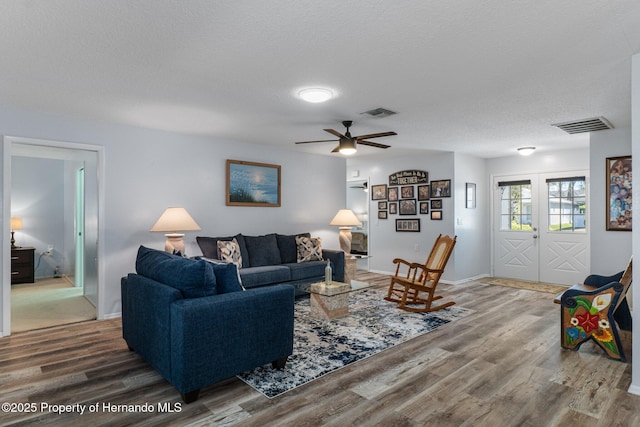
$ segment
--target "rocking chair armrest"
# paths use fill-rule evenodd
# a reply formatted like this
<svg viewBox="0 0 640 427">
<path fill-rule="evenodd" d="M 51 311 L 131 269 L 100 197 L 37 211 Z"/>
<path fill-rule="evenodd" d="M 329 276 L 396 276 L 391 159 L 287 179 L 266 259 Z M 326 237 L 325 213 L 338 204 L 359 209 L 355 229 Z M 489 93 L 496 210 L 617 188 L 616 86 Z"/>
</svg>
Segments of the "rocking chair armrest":
<svg viewBox="0 0 640 427">
<path fill-rule="evenodd" d="M 412 266 L 410 265 L 413 264 L 405 260 L 399 258 L 395 258 L 393 261 L 394 264 L 403 264 L 408 266 Z"/>
<path fill-rule="evenodd" d="M 431 269 L 422 264 L 417 263 L 413 263 L 409 265 L 411 268 L 420 269 L 425 273 L 443 273 L 444 269 Z"/>
</svg>

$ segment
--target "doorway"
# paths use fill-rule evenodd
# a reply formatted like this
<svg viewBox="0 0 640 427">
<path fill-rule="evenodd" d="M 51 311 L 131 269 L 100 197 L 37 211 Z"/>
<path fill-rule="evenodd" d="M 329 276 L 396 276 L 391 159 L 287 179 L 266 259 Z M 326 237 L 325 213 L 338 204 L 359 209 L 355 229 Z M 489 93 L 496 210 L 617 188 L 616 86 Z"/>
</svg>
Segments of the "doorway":
<svg viewBox="0 0 640 427">
<path fill-rule="evenodd" d="M 33 215 L 31 229 L 27 230 L 26 223 L 21 231 L 26 242 L 36 248 L 35 270 L 37 279 L 48 282 L 63 279 L 61 286 L 78 294 L 85 304 L 93 308 L 93 318 L 101 318 L 103 312 L 99 296 L 103 287 L 103 275 L 100 266 L 101 240 L 97 237 L 102 235 L 102 180 L 99 176 L 103 169 L 103 148 L 98 146 L 12 137 L 5 137 L 3 150 L 5 169 L 3 175 L 3 229 L 7 227 L 7 219 L 17 211 L 23 216 Z M 20 194 L 19 188 L 26 184 L 13 182 L 16 176 L 23 180 L 40 181 L 36 164 L 55 164 L 62 190 L 57 192 L 56 206 L 49 208 L 31 195 Z M 12 330 L 11 319 L 13 314 L 12 293 L 7 249 L 3 247 L 2 336 L 9 335 Z M 78 248 L 76 228 L 79 220 L 79 215 L 83 215 L 80 221 L 84 246 Z M 29 164 L 32 170 L 16 170 Z M 57 234 L 50 231 L 57 228 Z M 81 250 L 82 256 L 75 256 Z M 83 313 L 88 312 L 83 306 Z M 84 206 L 78 207 L 80 201 Z"/>
<path fill-rule="evenodd" d="M 589 236 L 587 188 L 588 174 L 584 171 L 502 176 L 493 178 L 493 240 L 494 276 L 521 280 L 562 284 L 568 285 L 581 282 L 588 275 L 589 253 Z"/>
<path fill-rule="evenodd" d="M 346 208 L 351 209 L 361 222 L 361 226 L 352 228 L 352 239 L 351 254 L 363 256 L 356 261 L 356 266 L 358 270 L 362 270 L 369 271 L 369 210 L 369 184 L 367 179 L 357 179 L 359 180 L 347 181 L 346 202 Z"/>
</svg>

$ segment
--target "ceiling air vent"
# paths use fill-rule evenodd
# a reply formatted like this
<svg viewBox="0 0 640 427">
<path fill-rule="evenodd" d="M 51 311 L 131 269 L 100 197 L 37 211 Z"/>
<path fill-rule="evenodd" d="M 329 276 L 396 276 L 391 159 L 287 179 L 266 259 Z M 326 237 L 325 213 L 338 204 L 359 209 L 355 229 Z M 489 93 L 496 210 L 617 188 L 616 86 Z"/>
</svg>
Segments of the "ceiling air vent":
<svg viewBox="0 0 640 427">
<path fill-rule="evenodd" d="M 396 112 L 383 108 L 377 108 L 361 113 L 362 114 L 367 115 L 371 117 L 377 118 L 381 118 L 397 114 Z"/>
<path fill-rule="evenodd" d="M 594 118 L 580 120 L 561 123 L 554 124 L 550 125 L 561 129 L 570 134 L 574 134 L 604 130 L 613 128 L 613 126 L 608 120 L 603 117 L 598 117 Z"/>
</svg>

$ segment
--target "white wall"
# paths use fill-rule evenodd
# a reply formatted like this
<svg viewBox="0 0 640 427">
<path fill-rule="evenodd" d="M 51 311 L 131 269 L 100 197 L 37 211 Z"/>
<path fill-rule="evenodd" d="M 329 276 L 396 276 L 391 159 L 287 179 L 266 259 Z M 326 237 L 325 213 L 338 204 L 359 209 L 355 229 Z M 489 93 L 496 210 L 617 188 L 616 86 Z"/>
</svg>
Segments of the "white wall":
<svg viewBox="0 0 640 427">
<path fill-rule="evenodd" d="M 632 155 L 634 159 L 640 159 L 640 54 L 635 54 L 632 59 L 632 129 L 631 133 L 632 147 Z M 629 391 L 635 394 L 640 394 L 640 369 L 636 368 L 640 365 L 640 328 L 636 325 L 633 329 L 632 336 L 632 381 Z M 640 229 L 634 226 L 632 234 L 632 246 L 633 256 L 636 260 L 640 259 Z M 632 316 L 636 318 L 636 322 L 638 322 L 638 313 L 640 309 L 640 293 L 636 289 L 632 294 Z M 640 185 L 634 185 L 632 191 L 632 200 L 640 200 Z M 638 280 L 632 283 L 633 288 L 637 287 Z"/>
<path fill-rule="evenodd" d="M 459 280 L 489 276 L 491 272 L 490 227 L 490 187 L 488 183 L 486 167 L 486 160 L 468 155 L 455 154 L 455 181 L 454 193 L 455 201 L 455 232 L 457 236 L 455 266 L 455 279 Z M 471 209 L 466 208 L 466 183 L 476 183 L 476 209 Z"/>
<path fill-rule="evenodd" d="M 372 201 L 369 195 L 370 209 L 370 221 L 369 250 L 371 257 L 369 261 L 370 271 L 385 273 L 393 273 L 395 265 L 391 262 L 395 257 L 418 262 L 424 262 L 428 255 L 438 234 L 444 234 L 453 235 L 455 220 L 454 197 L 443 198 L 443 221 L 432 221 L 429 215 L 404 216 L 396 215 L 389 215 L 387 219 L 377 219 L 377 201 Z M 421 154 L 405 157 L 386 157 L 382 160 L 374 158 L 351 158 L 347 160 L 347 177 L 351 177 L 354 171 L 358 170 L 361 178 L 368 178 L 371 186 L 383 184 L 388 184 L 389 176 L 395 172 L 414 169 L 428 171 L 430 180 L 452 179 L 452 188 L 455 188 L 454 171 L 454 153 L 441 153 L 439 154 Z M 395 231 L 395 221 L 399 218 L 420 218 L 421 224 L 421 229 L 420 233 Z M 443 281 L 451 282 L 456 280 L 454 261 L 459 255 L 456 247 L 443 276 Z"/>
<path fill-rule="evenodd" d="M 70 117 L 43 114 L 0 108 L 0 135 L 64 141 L 104 146 L 105 152 L 105 261 L 106 292 L 101 297 L 105 316 L 120 314 L 120 278 L 133 270 L 137 248 L 140 244 L 162 249 L 165 236 L 148 231 L 167 206 L 185 206 L 202 228 L 201 232 L 189 232 L 185 237 L 188 255 L 200 254 L 195 241 L 196 235 L 262 234 L 271 232 L 294 233 L 307 231 L 322 238 L 326 248 L 338 248 L 337 230 L 327 224 L 345 201 L 345 161 L 342 157 L 312 155 L 240 143 L 77 119 Z M 282 208 L 225 207 L 225 159 L 233 159 L 282 165 Z"/>
<path fill-rule="evenodd" d="M 631 129 L 626 128 L 620 129 L 615 128 L 610 130 L 594 132 L 590 134 L 590 192 L 591 208 L 590 212 L 591 218 L 591 255 L 590 259 L 591 269 L 593 273 L 610 275 L 624 270 L 631 255 L 632 245 L 632 234 L 627 231 L 606 231 L 607 188 L 606 177 L 606 157 L 613 157 L 631 155 Z"/>
<path fill-rule="evenodd" d="M 15 156 L 13 160 L 12 175 L 12 216 L 21 216 L 23 221 L 23 230 L 15 232 L 17 246 L 36 247 L 35 270 L 35 277 L 53 277 L 55 265 L 63 266 L 65 259 L 64 224 L 64 161 L 60 160 L 20 157 Z M 40 256 L 48 249 L 48 245 L 54 246 L 51 256 Z M 30 171 L 37 171 L 36 175 Z"/>
</svg>

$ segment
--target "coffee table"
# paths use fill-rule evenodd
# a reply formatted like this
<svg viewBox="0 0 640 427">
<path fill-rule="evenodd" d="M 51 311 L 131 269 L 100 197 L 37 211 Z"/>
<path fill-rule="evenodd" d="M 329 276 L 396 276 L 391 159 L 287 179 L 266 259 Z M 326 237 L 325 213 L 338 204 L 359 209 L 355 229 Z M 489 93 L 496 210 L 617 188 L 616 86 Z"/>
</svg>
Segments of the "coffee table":
<svg viewBox="0 0 640 427">
<path fill-rule="evenodd" d="M 376 285 L 366 282 L 352 280 L 351 283 L 345 283 L 333 281 L 329 286 L 323 282 L 314 283 L 310 284 L 307 290 L 310 295 L 310 315 L 317 318 L 326 319 L 333 319 L 348 315 L 349 311 L 349 293 L 360 290 L 375 287 Z"/>
</svg>

